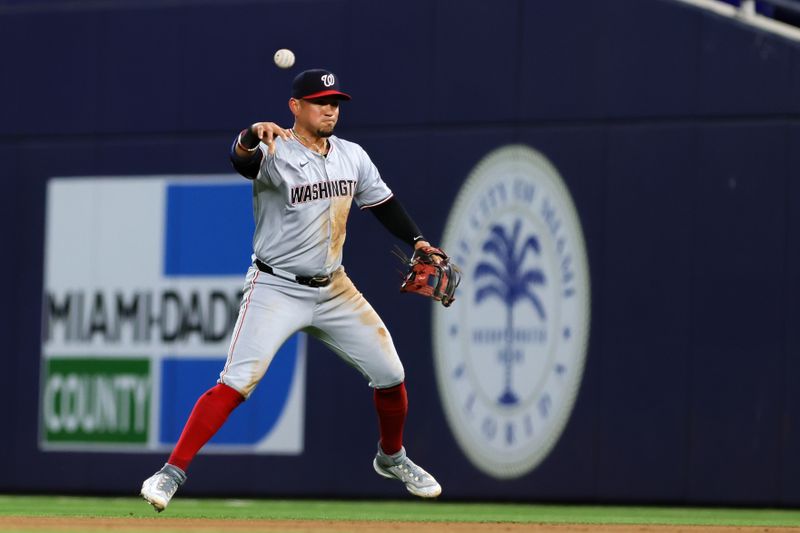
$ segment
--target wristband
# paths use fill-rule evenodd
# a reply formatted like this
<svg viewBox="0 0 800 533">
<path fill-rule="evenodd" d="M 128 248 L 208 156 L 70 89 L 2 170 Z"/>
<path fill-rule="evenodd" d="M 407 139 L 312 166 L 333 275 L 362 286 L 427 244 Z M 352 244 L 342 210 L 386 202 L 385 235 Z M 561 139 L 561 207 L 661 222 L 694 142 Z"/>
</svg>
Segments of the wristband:
<svg viewBox="0 0 800 533">
<path fill-rule="evenodd" d="M 260 141 L 250 128 L 241 131 L 237 140 L 237 141 L 240 146 L 245 150 L 249 152 L 255 152 L 258 148 Z"/>
</svg>

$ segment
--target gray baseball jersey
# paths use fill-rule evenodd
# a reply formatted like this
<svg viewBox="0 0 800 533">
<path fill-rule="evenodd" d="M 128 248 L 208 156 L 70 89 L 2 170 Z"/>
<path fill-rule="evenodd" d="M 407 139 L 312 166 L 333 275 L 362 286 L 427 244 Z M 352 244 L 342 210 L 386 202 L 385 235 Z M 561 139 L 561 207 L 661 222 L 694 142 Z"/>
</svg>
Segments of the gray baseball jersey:
<svg viewBox="0 0 800 533">
<path fill-rule="evenodd" d="M 392 192 L 382 179 L 377 169 L 365 151 L 357 144 L 331 136 L 329 154 L 325 157 L 307 148 L 294 138 L 287 140 L 277 138 L 275 151 L 272 155 L 264 144 L 260 145 L 264 155 L 259 173 L 254 185 L 254 214 L 256 222 L 253 244 L 255 256 L 265 263 L 300 276 L 329 275 L 341 265 L 347 218 L 353 200 L 362 208 L 378 205 L 392 197 Z"/>
</svg>

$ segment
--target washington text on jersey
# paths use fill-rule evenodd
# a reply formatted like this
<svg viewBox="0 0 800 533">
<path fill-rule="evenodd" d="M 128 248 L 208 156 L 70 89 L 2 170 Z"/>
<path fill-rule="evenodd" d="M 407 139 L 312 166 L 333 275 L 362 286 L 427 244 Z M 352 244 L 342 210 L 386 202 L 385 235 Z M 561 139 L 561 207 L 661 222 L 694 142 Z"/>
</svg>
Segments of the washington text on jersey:
<svg viewBox="0 0 800 533">
<path fill-rule="evenodd" d="M 292 205 L 335 197 L 353 197 L 355 190 L 356 180 L 343 180 L 326 181 L 292 187 L 290 193 L 290 201 Z"/>
</svg>

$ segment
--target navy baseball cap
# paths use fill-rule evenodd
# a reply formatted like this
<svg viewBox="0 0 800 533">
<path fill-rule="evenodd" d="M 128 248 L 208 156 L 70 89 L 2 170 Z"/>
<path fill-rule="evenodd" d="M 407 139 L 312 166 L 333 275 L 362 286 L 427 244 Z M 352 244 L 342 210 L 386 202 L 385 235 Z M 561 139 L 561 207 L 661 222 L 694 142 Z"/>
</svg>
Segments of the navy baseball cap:
<svg viewBox="0 0 800 533">
<path fill-rule="evenodd" d="M 338 79 L 332 72 L 322 69 L 305 70 L 295 77 L 292 86 L 292 98 L 301 99 L 311 99 L 331 96 L 343 100 L 350 100 L 351 98 L 348 94 L 341 92 Z"/>
</svg>

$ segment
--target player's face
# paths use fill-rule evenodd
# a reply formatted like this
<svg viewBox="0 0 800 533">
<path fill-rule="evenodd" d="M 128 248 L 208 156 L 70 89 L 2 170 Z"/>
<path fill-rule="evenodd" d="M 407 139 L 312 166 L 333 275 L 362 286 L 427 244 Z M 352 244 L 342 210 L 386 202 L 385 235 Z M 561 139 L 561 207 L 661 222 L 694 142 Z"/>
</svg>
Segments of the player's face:
<svg viewBox="0 0 800 533">
<path fill-rule="evenodd" d="M 339 100 L 335 98 L 324 97 L 311 100 L 300 100 L 299 105 L 299 110 L 296 116 L 297 121 L 308 130 L 314 133 L 319 137 L 327 137 L 331 136 L 338 120 L 339 114 Z"/>
</svg>

